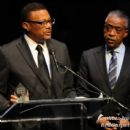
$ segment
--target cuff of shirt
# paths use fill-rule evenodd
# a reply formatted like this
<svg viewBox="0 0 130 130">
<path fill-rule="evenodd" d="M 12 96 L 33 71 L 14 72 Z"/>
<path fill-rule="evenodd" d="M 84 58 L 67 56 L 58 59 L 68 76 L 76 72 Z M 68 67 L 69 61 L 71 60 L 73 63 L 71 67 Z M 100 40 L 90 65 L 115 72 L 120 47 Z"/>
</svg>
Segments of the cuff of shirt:
<svg viewBox="0 0 130 130">
<path fill-rule="evenodd" d="M 98 124 L 99 119 L 104 116 L 101 114 L 100 114 L 97 119 L 96 124 Z"/>
</svg>

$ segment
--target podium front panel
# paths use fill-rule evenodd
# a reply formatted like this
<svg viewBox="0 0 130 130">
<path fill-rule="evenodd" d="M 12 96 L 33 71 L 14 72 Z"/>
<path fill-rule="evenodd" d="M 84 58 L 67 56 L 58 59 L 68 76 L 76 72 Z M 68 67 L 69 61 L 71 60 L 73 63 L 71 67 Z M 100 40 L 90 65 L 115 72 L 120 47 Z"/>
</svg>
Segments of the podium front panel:
<svg viewBox="0 0 130 130">
<path fill-rule="evenodd" d="M 46 100 L 37 100 L 31 101 L 27 103 L 18 103 L 14 104 L 0 116 L 0 120 L 3 121 L 32 121 L 51 120 L 56 120 L 75 119 L 81 119 L 90 117 L 103 106 L 108 102 L 108 100 L 100 99 L 93 99 L 86 98 L 82 99 L 64 99 Z"/>
</svg>

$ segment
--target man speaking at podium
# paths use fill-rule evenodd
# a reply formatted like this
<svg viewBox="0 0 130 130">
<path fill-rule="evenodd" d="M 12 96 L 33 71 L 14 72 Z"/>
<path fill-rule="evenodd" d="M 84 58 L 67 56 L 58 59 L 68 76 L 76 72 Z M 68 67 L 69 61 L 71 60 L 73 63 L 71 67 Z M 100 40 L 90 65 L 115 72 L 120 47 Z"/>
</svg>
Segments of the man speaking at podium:
<svg viewBox="0 0 130 130">
<path fill-rule="evenodd" d="M 103 92 L 104 93 L 100 93 L 100 92 L 95 90 L 92 86 L 88 86 L 86 83 L 79 79 L 78 82 L 77 89 L 79 94 L 83 96 L 90 97 L 99 97 L 97 96 L 104 97 L 113 97 L 119 102 L 123 104 L 124 106 L 129 107 L 130 105 L 130 49 L 126 47 L 124 39 L 126 38 L 128 34 L 129 20 L 128 16 L 122 11 L 120 10 L 115 10 L 110 12 L 107 16 L 105 20 L 104 27 L 104 32 L 105 46 L 101 46 L 87 51 L 84 51 L 82 55 L 79 69 L 79 73 L 83 78 L 87 80 Z M 98 128 L 100 129 L 113 130 L 117 130 L 117 127 L 122 125 L 124 124 L 120 124 L 121 122 L 125 124 L 125 121 L 120 120 L 118 120 L 122 118 L 117 118 L 118 124 L 118 126 L 112 126 L 111 121 L 107 116 L 113 116 L 118 113 L 122 114 L 124 114 L 119 116 L 127 116 L 123 112 L 119 110 L 118 106 L 112 106 L 108 104 L 108 106 L 101 112 L 103 113 L 98 114 L 96 119 L 94 123 L 98 125 L 103 128 Z M 97 128 L 94 128 L 94 130 L 97 130 Z M 112 112 L 113 114 L 110 113 Z"/>
<path fill-rule="evenodd" d="M 2 47 L 2 51 L 5 56 L 7 61 L 9 65 L 9 71 L 10 69 L 9 77 L 8 88 L 2 86 L 0 89 L 1 94 L 5 100 L 6 107 L 10 107 L 10 103 L 21 102 L 26 102 L 29 100 L 51 99 L 72 98 L 76 96 L 75 91 L 73 87 L 73 75 L 68 72 L 64 72 L 58 68 L 55 64 L 54 60 L 54 56 L 56 56 L 57 60 L 61 63 L 67 66 L 70 66 L 70 60 L 68 52 L 66 45 L 59 41 L 55 40 L 51 38 L 52 32 L 52 26 L 55 22 L 55 19 L 53 19 L 46 8 L 42 3 L 28 3 L 22 10 L 21 13 L 21 24 L 24 31 L 24 35 L 17 39 L 7 44 Z M 26 128 L 25 125 L 19 125 L 17 130 L 39 130 L 39 125 L 37 128 L 33 123 Z M 3 96 L 7 95 L 7 90 L 11 90 L 8 93 L 10 98 L 9 100 Z M 44 124 L 40 129 L 44 130 Z M 55 130 L 53 126 L 49 128 Z M 47 127 L 45 127 L 46 130 L 50 129 Z"/>
</svg>

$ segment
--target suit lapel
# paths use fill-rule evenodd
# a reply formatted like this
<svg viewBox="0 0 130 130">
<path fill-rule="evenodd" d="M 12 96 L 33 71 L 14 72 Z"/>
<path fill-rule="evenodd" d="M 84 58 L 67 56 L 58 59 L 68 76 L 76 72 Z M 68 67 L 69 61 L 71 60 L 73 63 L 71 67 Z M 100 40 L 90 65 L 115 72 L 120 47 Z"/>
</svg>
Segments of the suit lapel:
<svg viewBox="0 0 130 130">
<path fill-rule="evenodd" d="M 126 76 L 124 75 L 128 75 L 127 74 L 130 70 L 129 71 L 130 61 L 129 63 L 130 59 L 130 49 L 128 48 L 126 48 L 126 53 L 125 51 L 124 59 L 122 65 L 122 66 L 118 80 L 115 88 L 116 91 L 116 88 L 119 88 L 121 83 L 125 81 L 126 79 L 125 78 Z"/>
<path fill-rule="evenodd" d="M 95 53 L 96 61 L 98 64 L 99 70 L 100 70 L 103 77 L 106 83 L 107 79 L 108 81 L 107 74 L 106 64 L 105 57 L 105 52 L 103 48 L 100 49 L 100 50 Z"/>
<path fill-rule="evenodd" d="M 41 76 L 35 63 L 33 59 L 33 57 L 29 48 L 24 38 L 22 38 L 22 43 L 21 41 L 18 45 L 17 43 L 17 48 L 18 48 L 21 54 L 25 60 L 26 62 L 30 67 L 35 74 L 36 76 L 37 74 L 37 76 L 44 85 L 45 86 L 48 88 L 48 86 L 51 86 L 51 84 L 50 80 L 47 75 L 45 75 Z"/>
<path fill-rule="evenodd" d="M 96 63 L 99 63 L 97 65 L 99 69 L 100 73 L 101 71 L 100 75 L 101 75 L 103 80 L 107 87 L 108 85 L 109 87 L 109 84 L 107 72 L 106 65 L 105 56 L 105 52 L 104 47 L 101 47 L 95 54 Z M 110 88 L 108 87 L 106 88 L 105 89 L 109 88 L 108 89 L 107 91 L 110 91 Z M 104 86 L 100 86 L 103 87 L 104 88 Z"/>
</svg>

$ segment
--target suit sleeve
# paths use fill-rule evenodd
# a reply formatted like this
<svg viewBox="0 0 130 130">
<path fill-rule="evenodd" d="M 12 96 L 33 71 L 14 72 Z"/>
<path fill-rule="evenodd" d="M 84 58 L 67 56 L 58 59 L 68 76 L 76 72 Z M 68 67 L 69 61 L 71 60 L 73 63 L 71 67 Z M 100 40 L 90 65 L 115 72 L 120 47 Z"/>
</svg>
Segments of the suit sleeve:
<svg viewBox="0 0 130 130">
<path fill-rule="evenodd" d="M 1 51 L 0 49 L 0 111 L 4 110 L 7 106 L 7 105 L 9 102 L 7 98 L 8 98 L 7 93 L 7 86 L 8 74 L 9 70 L 8 72 L 9 68 L 8 70 L 8 65 L 4 56 Z"/>
</svg>

